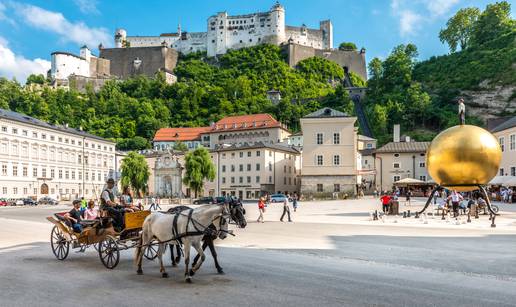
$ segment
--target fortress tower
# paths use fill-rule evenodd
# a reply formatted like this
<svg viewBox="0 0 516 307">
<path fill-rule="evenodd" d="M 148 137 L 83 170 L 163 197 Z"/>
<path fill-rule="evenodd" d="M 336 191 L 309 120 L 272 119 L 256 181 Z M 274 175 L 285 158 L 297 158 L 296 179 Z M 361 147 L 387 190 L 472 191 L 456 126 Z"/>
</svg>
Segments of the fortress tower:
<svg viewBox="0 0 516 307">
<path fill-rule="evenodd" d="M 127 39 L 127 34 L 125 29 L 119 28 L 120 29 L 116 29 L 114 37 L 115 43 L 115 48 L 121 48 L 125 47 L 125 43 Z"/>
</svg>

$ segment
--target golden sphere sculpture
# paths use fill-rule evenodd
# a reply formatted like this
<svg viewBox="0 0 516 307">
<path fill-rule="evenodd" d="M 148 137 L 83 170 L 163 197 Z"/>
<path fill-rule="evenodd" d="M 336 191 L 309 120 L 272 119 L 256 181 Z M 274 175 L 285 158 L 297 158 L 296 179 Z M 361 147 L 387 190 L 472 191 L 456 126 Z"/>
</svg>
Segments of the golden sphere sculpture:
<svg viewBox="0 0 516 307">
<path fill-rule="evenodd" d="M 468 191 L 476 189 L 476 186 L 487 184 L 498 172 L 502 154 L 500 146 L 496 138 L 489 132 L 479 127 L 470 125 L 458 125 L 445 130 L 436 136 L 431 143 L 426 154 L 426 161 L 428 170 L 430 175 L 436 183 L 442 186 L 459 191 Z"/>
</svg>

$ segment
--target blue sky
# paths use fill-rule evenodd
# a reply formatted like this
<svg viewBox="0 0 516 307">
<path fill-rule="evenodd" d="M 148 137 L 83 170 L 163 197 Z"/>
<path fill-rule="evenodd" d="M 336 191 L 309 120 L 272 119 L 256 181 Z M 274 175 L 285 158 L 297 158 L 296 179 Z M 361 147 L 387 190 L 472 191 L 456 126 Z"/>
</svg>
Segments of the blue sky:
<svg viewBox="0 0 516 307">
<path fill-rule="evenodd" d="M 267 11 L 276 1 L 234 0 L 159 0 L 152 1 L 118 0 L 105 1 L 95 0 L 28 0 L 24 1 L 0 0 L 0 75 L 10 78 L 14 77 L 23 82 L 29 73 L 44 73 L 50 66 L 50 53 L 57 50 L 78 53 L 80 45 L 87 44 L 97 53 L 97 46 L 101 42 L 106 46 L 113 46 L 113 31 L 119 27 L 125 28 L 129 35 L 157 35 L 163 32 L 175 32 L 179 21 L 183 30 L 197 32 L 206 31 L 206 21 L 209 16 L 221 11 L 226 11 L 231 15 Z M 447 47 L 439 42 L 438 33 L 450 16 L 460 8 L 474 6 L 484 9 L 486 4 L 495 2 L 486 0 L 340 0 L 284 0 L 280 2 L 286 8 L 286 21 L 288 25 L 298 26 L 304 23 L 308 26 L 318 28 L 320 20 L 331 19 L 334 26 L 334 45 L 347 40 L 353 42 L 359 47 L 365 47 L 368 61 L 375 57 L 385 58 L 394 46 L 403 43 L 415 43 L 419 50 L 421 60 L 447 52 Z"/>
</svg>

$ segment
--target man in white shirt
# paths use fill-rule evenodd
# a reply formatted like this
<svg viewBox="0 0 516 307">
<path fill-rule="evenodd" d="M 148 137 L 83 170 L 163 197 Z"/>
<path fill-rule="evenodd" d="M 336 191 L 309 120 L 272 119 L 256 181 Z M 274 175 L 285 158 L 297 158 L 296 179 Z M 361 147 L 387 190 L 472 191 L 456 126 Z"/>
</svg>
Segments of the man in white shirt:
<svg viewBox="0 0 516 307">
<path fill-rule="evenodd" d="M 459 98 L 458 103 L 458 112 L 460 123 L 461 125 L 465 125 L 465 106 L 463 98 Z"/>
<path fill-rule="evenodd" d="M 463 199 L 462 195 L 455 190 L 453 190 L 451 194 L 448 198 L 451 200 L 452 204 L 453 212 L 454 212 L 454 216 L 455 218 L 458 214 L 459 203 L 463 200 Z"/>
</svg>

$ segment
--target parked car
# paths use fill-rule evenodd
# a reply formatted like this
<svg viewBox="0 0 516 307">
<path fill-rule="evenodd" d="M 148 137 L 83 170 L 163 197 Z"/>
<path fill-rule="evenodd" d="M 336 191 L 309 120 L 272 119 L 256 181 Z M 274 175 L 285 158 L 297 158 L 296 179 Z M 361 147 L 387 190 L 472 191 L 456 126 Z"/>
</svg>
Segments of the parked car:
<svg viewBox="0 0 516 307">
<path fill-rule="evenodd" d="M 192 202 L 196 205 L 205 204 L 216 204 L 217 202 L 216 198 L 214 197 L 201 197 L 197 199 Z"/>
<path fill-rule="evenodd" d="M 25 205 L 35 206 L 39 204 L 34 200 L 30 198 L 27 198 L 23 199 L 24 206 Z"/>
<path fill-rule="evenodd" d="M 43 204 L 56 205 L 60 202 L 50 197 L 46 196 L 39 199 L 38 204 Z"/>
<path fill-rule="evenodd" d="M 215 197 L 216 202 L 217 204 L 222 203 L 220 204 L 225 203 L 226 199 L 226 197 L 222 196 L 218 196 L 220 197 Z"/>
<path fill-rule="evenodd" d="M 8 206 L 9 204 L 7 200 L 5 199 L 0 199 L 0 206 Z"/>
<path fill-rule="evenodd" d="M 270 197 L 271 204 L 272 203 L 274 203 L 278 202 L 282 203 L 287 199 L 286 195 L 282 194 L 272 194 Z"/>
<path fill-rule="evenodd" d="M 15 205 L 18 206 L 23 206 L 24 204 L 24 203 L 23 199 L 19 199 L 15 200 Z"/>
</svg>

